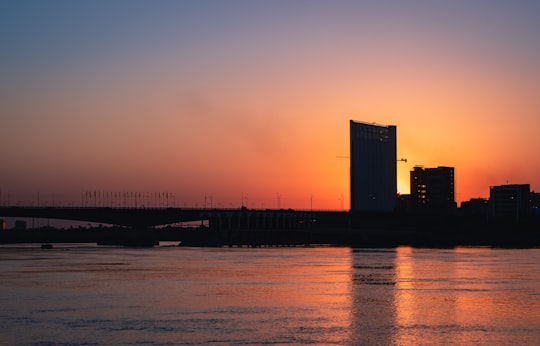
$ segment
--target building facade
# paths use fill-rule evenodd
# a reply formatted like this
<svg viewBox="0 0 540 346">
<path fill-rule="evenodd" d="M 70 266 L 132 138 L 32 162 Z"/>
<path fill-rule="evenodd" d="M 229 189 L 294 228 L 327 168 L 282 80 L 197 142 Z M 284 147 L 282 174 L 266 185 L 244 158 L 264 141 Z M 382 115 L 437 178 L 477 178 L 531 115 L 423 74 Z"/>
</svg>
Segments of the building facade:
<svg viewBox="0 0 540 346">
<path fill-rule="evenodd" d="M 350 181 L 351 211 L 381 211 L 385 212 L 392 211 L 396 208 L 397 194 L 397 182 L 396 159 L 397 155 L 396 136 L 396 126 L 387 126 L 357 122 L 350 120 Z"/>
<path fill-rule="evenodd" d="M 528 214 L 530 203 L 530 184 L 508 184 L 510 185 L 490 186 L 489 213 L 490 217 L 501 219 L 518 221 L 523 217 Z"/>
<path fill-rule="evenodd" d="M 430 211 L 450 211 L 456 209 L 454 181 L 454 168 L 441 166 L 434 168 L 425 168 L 416 165 L 410 173 L 411 208 L 417 211 L 421 210 Z"/>
</svg>

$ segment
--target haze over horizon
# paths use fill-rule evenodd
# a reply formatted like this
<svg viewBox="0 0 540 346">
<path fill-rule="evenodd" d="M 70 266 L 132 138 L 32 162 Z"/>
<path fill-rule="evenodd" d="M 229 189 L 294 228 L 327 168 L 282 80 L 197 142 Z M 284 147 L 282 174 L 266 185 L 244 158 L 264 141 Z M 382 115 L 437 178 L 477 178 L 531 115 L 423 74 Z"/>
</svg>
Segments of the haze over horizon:
<svg viewBox="0 0 540 346">
<path fill-rule="evenodd" d="M 456 202 L 489 195 L 489 186 L 510 183 L 531 184 L 531 190 L 540 191 L 540 36 L 540 2 L 534 1 L 336 1 L 201 1 L 3 1 L 0 5 L 0 173 L 1 205 L 11 193 L 11 204 L 33 200 L 38 192 L 45 201 L 54 193 L 56 200 L 79 202 L 86 191 L 174 193 L 177 206 L 202 206 L 206 197 L 216 206 L 237 207 L 247 199 L 249 207 L 339 209 L 349 209 L 349 161 L 336 156 L 349 156 L 349 119 L 397 126 L 398 158 L 407 158 L 407 163 L 398 162 L 398 192 L 409 193 L 409 172 L 415 165 L 455 167 Z"/>
</svg>

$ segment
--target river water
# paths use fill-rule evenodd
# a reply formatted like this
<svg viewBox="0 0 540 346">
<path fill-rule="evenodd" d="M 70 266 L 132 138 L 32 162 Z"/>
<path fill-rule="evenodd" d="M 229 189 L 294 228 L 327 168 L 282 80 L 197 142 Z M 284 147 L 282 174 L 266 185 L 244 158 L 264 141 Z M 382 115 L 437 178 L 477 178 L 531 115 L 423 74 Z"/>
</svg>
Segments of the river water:
<svg viewBox="0 0 540 346">
<path fill-rule="evenodd" d="M 168 246 L 141 248 L 102 247 L 72 244 L 58 244 L 52 249 L 40 249 L 38 245 L 0 245 L 0 345 L 152 345 L 203 344 L 232 345 L 255 344 L 422 345 L 457 344 L 488 345 L 540 345 L 540 249 L 511 250 L 482 248 L 426 249 L 401 248 L 374 250 L 331 247 L 307 248 L 188 248 Z"/>
</svg>

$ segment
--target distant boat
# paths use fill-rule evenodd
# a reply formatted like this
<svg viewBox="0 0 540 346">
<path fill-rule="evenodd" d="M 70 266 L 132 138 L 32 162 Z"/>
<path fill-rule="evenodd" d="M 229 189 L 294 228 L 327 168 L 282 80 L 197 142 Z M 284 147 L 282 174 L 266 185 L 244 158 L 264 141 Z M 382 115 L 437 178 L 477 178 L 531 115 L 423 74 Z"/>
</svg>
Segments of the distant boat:
<svg viewBox="0 0 540 346">
<path fill-rule="evenodd" d="M 53 245 L 49 243 L 44 243 L 46 244 L 42 244 L 41 247 L 43 249 L 52 249 L 53 247 Z"/>
</svg>

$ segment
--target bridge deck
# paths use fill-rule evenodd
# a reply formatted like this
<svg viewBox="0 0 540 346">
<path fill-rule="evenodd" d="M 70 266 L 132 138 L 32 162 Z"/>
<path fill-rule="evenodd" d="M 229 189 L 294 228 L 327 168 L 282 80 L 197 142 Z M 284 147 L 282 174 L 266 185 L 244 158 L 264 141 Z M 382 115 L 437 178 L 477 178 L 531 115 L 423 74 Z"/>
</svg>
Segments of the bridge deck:
<svg viewBox="0 0 540 346">
<path fill-rule="evenodd" d="M 306 211 L 280 210 L 262 210 L 242 208 L 238 209 L 214 209 L 158 208 L 139 208 L 79 207 L 0 207 L 0 217 L 36 218 L 57 219 L 90 222 L 139 228 L 193 221 L 208 220 L 217 227 L 264 227 L 268 229 L 268 225 L 282 226 L 286 224 L 293 228 L 301 224 L 305 224 L 310 218 L 311 213 Z"/>
</svg>

